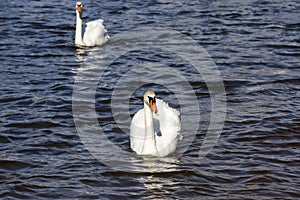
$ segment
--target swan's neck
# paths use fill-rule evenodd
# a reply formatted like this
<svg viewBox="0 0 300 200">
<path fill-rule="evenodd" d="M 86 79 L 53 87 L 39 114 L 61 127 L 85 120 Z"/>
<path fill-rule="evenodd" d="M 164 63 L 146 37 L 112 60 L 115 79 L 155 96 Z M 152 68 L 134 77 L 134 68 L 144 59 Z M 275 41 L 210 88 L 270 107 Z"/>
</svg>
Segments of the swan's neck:
<svg viewBox="0 0 300 200">
<path fill-rule="evenodd" d="M 78 11 L 76 11 L 76 29 L 75 40 L 75 44 L 78 45 L 84 45 L 82 37 L 82 20 Z"/>
<path fill-rule="evenodd" d="M 144 104 L 145 123 L 145 135 L 144 148 L 146 148 L 152 152 L 157 152 L 155 138 L 155 136 L 152 112 L 150 106 L 145 103 Z"/>
</svg>

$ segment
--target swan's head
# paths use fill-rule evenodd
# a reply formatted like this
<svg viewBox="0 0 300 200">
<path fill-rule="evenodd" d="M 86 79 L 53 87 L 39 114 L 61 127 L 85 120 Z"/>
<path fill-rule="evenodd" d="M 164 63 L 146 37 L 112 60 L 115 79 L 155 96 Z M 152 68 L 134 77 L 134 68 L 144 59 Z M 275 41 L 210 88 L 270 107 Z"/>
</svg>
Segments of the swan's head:
<svg viewBox="0 0 300 200">
<path fill-rule="evenodd" d="M 144 102 L 151 108 L 152 112 L 157 113 L 156 98 L 155 92 L 151 90 L 148 90 L 144 95 Z"/>
<path fill-rule="evenodd" d="M 83 7 L 81 2 L 77 2 L 76 5 L 76 9 L 79 14 L 80 18 L 82 18 L 82 15 Z"/>
</svg>

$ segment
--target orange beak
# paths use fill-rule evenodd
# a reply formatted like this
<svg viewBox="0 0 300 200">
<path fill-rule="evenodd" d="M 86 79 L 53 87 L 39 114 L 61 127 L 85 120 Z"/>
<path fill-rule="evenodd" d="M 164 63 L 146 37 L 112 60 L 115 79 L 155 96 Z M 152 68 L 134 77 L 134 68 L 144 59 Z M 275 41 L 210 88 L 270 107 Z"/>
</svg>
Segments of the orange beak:
<svg viewBox="0 0 300 200">
<path fill-rule="evenodd" d="M 82 7 L 81 6 L 77 6 L 77 9 L 80 14 L 82 13 Z"/>
<path fill-rule="evenodd" d="M 157 113 L 157 108 L 156 103 L 155 103 L 152 101 L 148 102 L 150 103 L 150 107 L 152 111 L 152 112 Z"/>
</svg>

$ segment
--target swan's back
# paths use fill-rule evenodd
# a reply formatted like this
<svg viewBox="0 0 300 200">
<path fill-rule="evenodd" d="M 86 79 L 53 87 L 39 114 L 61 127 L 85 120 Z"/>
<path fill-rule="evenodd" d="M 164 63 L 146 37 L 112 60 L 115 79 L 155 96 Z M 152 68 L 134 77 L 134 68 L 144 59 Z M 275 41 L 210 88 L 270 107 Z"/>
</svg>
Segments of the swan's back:
<svg viewBox="0 0 300 200">
<path fill-rule="evenodd" d="M 104 26 L 103 24 L 103 20 L 101 19 L 100 19 L 86 23 L 86 27 L 85 32 L 83 38 L 83 42 L 84 42 L 86 46 L 92 46 L 101 45 L 105 43 L 108 39 L 109 37 L 106 35 L 107 31 Z"/>
<path fill-rule="evenodd" d="M 172 153 L 176 150 L 177 143 L 181 136 L 179 133 L 181 126 L 179 117 L 180 113 L 176 110 L 168 106 L 164 101 L 158 99 L 156 100 L 157 110 L 158 110 L 157 114 L 153 114 L 155 135 L 156 148 L 160 157 L 166 156 Z M 144 109 L 140 109 L 134 116 L 132 120 L 130 129 L 131 141 L 131 147 L 135 152 L 139 154 L 143 154 L 144 138 L 143 139 L 145 128 Z"/>
</svg>

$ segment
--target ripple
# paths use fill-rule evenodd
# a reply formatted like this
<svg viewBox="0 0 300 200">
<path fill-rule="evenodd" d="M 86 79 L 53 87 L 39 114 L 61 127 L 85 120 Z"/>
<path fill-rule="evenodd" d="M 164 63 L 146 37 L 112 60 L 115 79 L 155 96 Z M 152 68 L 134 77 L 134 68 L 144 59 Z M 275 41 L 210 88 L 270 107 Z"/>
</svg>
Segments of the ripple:
<svg viewBox="0 0 300 200">
<path fill-rule="evenodd" d="M 29 163 L 19 161 L 5 160 L 0 160 L 1 167 L 0 168 L 4 170 L 12 170 L 10 171 L 18 170 L 26 168 L 34 167 L 35 166 Z"/>
</svg>

